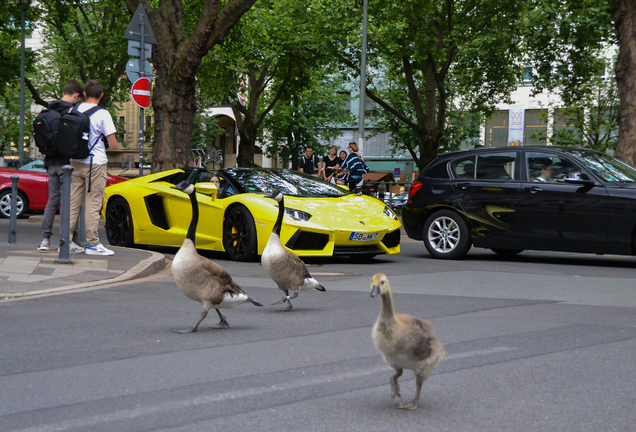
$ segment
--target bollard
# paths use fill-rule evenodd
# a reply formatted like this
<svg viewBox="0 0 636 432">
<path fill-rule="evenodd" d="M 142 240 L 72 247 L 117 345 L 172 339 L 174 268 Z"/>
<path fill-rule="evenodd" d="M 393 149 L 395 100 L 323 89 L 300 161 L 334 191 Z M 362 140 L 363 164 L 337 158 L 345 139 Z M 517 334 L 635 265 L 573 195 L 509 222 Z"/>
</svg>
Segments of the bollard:
<svg viewBox="0 0 636 432">
<path fill-rule="evenodd" d="M 62 194 L 62 201 L 60 209 L 60 217 L 61 229 L 59 255 L 57 262 L 65 263 L 69 263 L 73 262 L 69 258 L 70 216 L 70 205 L 71 183 L 72 173 L 74 169 L 72 165 L 63 165 L 63 180 L 62 185 L 63 189 Z"/>
<path fill-rule="evenodd" d="M 17 200 L 18 194 L 17 190 L 20 177 L 16 175 L 11 175 L 12 185 L 11 205 L 10 216 L 10 226 L 8 242 L 10 244 L 16 244 L 17 242 L 16 238 L 17 228 Z"/>
</svg>

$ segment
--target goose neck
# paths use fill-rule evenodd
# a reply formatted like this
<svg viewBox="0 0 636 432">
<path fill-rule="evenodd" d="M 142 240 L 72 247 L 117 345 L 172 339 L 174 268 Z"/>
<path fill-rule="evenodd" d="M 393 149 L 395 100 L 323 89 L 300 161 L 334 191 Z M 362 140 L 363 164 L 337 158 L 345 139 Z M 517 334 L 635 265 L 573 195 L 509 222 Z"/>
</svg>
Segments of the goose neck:
<svg viewBox="0 0 636 432">
<path fill-rule="evenodd" d="M 390 291 L 380 294 L 381 302 L 382 306 L 381 307 L 380 317 L 384 319 L 395 319 L 395 315 L 393 305 L 392 295 Z"/>
<path fill-rule="evenodd" d="M 192 207 L 192 218 L 186 237 L 192 241 L 195 245 L 196 232 L 197 224 L 198 224 L 199 214 L 198 203 L 196 195 L 196 190 L 190 196 Z"/>
<path fill-rule="evenodd" d="M 282 224 L 284 213 L 284 199 L 280 199 L 282 200 L 277 204 L 279 205 L 279 209 L 276 221 L 274 225 L 273 232 L 279 236 L 281 231 Z"/>
</svg>

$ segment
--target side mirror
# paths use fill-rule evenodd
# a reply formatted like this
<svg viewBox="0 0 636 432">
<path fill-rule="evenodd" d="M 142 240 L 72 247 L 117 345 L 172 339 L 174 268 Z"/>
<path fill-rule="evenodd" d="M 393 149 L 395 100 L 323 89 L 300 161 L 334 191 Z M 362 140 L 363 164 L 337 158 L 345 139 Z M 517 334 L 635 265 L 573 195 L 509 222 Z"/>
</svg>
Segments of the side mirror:
<svg viewBox="0 0 636 432">
<path fill-rule="evenodd" d="M 211 182 L 200 182 L 202 183 L 197 183 L 195 184 L 195 188 L 196 192 L 197 192 L 210 197 L 212 202 L 216 200 L 217 190 L 218 192 L 217 188 L 215 184 Z"/>
<path fill-rule="evenodd" d="M 580 172 L 571 172 L 567 174 L 564 180 L 565 182 L 570 184 L 589 185 L 593 185 L 594 183 L 587 174 Z"/>
</svg>

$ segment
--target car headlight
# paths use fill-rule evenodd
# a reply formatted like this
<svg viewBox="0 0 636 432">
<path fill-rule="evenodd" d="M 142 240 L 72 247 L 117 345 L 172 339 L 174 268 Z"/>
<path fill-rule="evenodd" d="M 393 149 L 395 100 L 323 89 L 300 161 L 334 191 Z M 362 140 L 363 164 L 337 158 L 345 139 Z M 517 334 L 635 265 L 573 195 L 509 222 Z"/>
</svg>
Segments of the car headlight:
<svg viewBox="0 0 636 432">
<path fill-rule="evenodd" d="M 308 221 L 312 216 L 312 215 L 306 212 L 286 207 L 284 210 L 286 214 L 295 220 L 302 221 Z"/>
<path fill-rule="evenodd" d="M 389 217 L 397 221 L 398 219 L 398 218 L 394 212 L 387 206 L 385 206 L 384 210 L 384 214 Z"/>
</svg>

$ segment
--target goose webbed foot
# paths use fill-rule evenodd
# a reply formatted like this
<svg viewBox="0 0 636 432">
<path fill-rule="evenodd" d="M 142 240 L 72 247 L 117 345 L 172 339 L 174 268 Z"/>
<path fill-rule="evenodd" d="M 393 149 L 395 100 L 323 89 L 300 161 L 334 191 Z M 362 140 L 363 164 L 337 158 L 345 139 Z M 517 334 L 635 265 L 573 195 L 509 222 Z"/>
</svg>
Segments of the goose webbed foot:
<svg viewBox="0 0 636 432">
<path fill-rule="evenodd" d="M 272 305 L 276 305 L 284 303 L 287 301 L 287 296 L 284 297 L 280 300 L 276 302 L 270 304 Z"/>
<path fill-rule="evenodd" d="M 216 309 L 217 314 L 218 314 L 220 319 L 219 323 L 215 326 L 211 327 L 213 328 L 220 329 L 228 329 L 231 327 L 230 326 L 225 316 L 222 315 L 218 309 Z"/>
<path fill-rule="evenodd" d="M 204 310 L 201 315 L 199 319 L 196 323 L 191 329 L 187 330 L 178 331 L 174 331 L 174 333 L 183 334 L 193 333 L 198 331 L 197 330 L 199 325 L 207 315 L 208 314 L 208 310 Z"/>
<path fill-rule="evenodd" d="M 414 400 L 408 403 L 399 403 L 394 406 L 398 409 L 411 410 L 415 410 L 418 406 L 418 402 Z"/>
<path fill-rule="evenodd" d="M 288 300 L 287 299 L 288 305 L 288 307 L 284 309 L 280 310 L 281 311 L 286 312 L 291 311 L 295 310 L 294 309 L 290 301 Z"/>
</svg>

